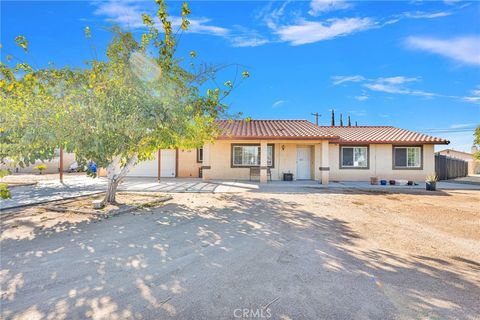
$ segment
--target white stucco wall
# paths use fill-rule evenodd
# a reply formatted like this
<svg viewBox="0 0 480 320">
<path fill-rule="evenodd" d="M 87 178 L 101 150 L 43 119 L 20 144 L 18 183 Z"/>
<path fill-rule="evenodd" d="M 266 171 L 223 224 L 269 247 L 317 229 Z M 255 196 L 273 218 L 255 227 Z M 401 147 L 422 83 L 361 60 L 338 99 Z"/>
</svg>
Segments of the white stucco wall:
<svg viewBox="0 0 480 320">
<path fill-rule="evenodd" d="M 419 181 L 424 181 L 426 176 L 434 174 L 435 170 L 434 159 L 434 145 L 423 145 L 423 169 L 392 169 L 392 161 L 393 155 L 392 150 L 393 146 L 390 144 L 371 144 L 369 147 L 369 169 L 340 169 L 340 155 L 339 157 L 340 147 L 338 144 L 330 144 L 329 150 L 330 164 L 330 181 L 367 181 L 372 177 L 377 177 L 380 179 L 401 179 Z"/>
<path fill-rule="evenodd" d="M 209 179 L 228 179 L 249 180 L 250 176 L 250 170 L 248 167 L 242 168 L 231 168 L 231 144 L 260 144 L 260 140 L 219 140 L 210 146 L 211 157 L 210 162 L 210 167 L 208 175 Z M 295 179 L 296 175 L 297 145 L 311 146 L 311 162 L 312 180 L 314 177 L 315 163 L 314 148 L 314 144 L 320 141 L 309 141 L 273 140 L 266 143 L 274 145 L 274 166 L 271 170 L 272 176 L 272 180 L 281 180 L 283 173 L 293 173 Z"/>
</svg>

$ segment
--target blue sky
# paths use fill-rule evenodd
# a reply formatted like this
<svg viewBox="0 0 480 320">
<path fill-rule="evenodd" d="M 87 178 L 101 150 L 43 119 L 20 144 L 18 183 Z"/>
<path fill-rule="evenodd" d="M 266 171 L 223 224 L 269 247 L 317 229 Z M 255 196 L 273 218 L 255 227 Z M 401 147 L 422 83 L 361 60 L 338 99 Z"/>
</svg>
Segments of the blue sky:
<svg viewBox="0 0 480 320">
<path fill-rule="evenodd" d="M 179 55 L 185 55 L 193 49 L 198 53 L 198 61 L 214 64 L 237 64 L 250 71 L 251 77 L 237 88 L 229 99 L 231 113 L 242 111 L 245 115 L 260 119 L 314 119 L 309 113 L 321 112 L 320 124 L 330 125 L 330 109 L 334 108 L 337 114 L 343 113 L 344 119 L 349 115 L 360 125 L 391 125 L 419 131 L 446 138 L 452 141 L 451 147 L 461 150 L 470 150 L 473 129 L 480 121 L 480 3 L 455 1 L 341 1 L 313 0 L 284 2 L 252 1 L 193 1 L 189 3 L 192 11 L 190 30 L 181 36 Z M 49 60 L 59 65 L 82 66 L 83 61 L 93 56 L 84 35 L 84 26 L 90 26 L 98 52 L 103 52 L 112 34 L 105 29 L 113 22 L 140 35 L 141 29 L 141 12 L 154 13 L 155 5 L 154 1 L 32 1 L 1 1 L 1 25 L 2 61 L 7 53 L 41 66 L 46 66 Z M 24 35 L 29 39 L 31 55 L 27 57 L 12 43 L 16 35 Z M 169 9 L 175 24 L 180 13 L 181 2 L 169 2 Z M 231 68 L 219 75 L 225 79 L 233 77 L 235 69 Z"/>
</svg>

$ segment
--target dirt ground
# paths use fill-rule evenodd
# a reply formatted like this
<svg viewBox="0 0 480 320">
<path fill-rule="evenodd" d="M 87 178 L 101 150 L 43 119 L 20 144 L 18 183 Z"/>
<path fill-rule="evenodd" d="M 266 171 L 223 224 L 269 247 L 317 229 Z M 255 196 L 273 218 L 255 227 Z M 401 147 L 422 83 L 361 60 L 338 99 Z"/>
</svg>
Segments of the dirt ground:
<svg viewBox="0 0 480 320">
<path fill-rule="evenodd" d="M 51 214 L 46 218 L 33 207 L 2 219 L 1 252 L 2 317 L 6 319 L 160 319 L 169 318 L 190 319 L 257 318 L 292 319 L 480 319 L 480 191 L 466 191 L 393 193 L 339 189 L 291 193 L 191 194 L 173 194 L 173 200 L 158 208 L 139 211 L 103 220 L 72 214 Z"/>
</svg>

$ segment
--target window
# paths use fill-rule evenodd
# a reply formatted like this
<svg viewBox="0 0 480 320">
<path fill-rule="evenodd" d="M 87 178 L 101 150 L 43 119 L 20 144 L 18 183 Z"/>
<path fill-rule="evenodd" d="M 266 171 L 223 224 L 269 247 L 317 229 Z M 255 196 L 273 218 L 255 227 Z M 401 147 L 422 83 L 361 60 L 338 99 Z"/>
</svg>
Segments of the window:
<svg viewBox="0 0 480 320">
<path fill-rule="evenodd" d="M 198 148 L 197 151 L 197 163 L 202 163 L 203 161 L 203 148 Z"/>
<path fill-rule="evenodd" d="M 359 147 L 341 146 L 341 168 L 368 168 L 368 146 L 363 146 Z"/>
<path fill-rule="evenodd" d="M 247 167 L 256 166 L 260 166 L 260 145 L 232 145 L 232 167 L 240 167 L 244 166 Z M 274 146 L 270 144 L 267 147 L 267 164 L 270 168 L 274 166 L 274 158 L 273 154 Z"/>
<path fill-rule="evenodd" d="M 422 164 L 421 158 L 422 152 L 421 147 L 394 147 L 393 156 L 394 165 L 393 163 L 394 168 L 421 168 Z"/>
</svg>

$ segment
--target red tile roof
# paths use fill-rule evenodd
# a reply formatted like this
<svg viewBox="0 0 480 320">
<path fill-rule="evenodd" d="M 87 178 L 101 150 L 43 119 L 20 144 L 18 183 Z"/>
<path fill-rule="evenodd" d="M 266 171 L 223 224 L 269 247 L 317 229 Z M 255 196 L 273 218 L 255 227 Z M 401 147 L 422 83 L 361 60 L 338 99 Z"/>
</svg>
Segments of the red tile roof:
<svg viewBox="0 0 480 320">
<path fill-rule="evenodd" d="M 328 140 L 339 143 L 384 143 L 407 144 L 449 144 L 448 140 L 431 136 L 424 134 L 390 126 L 353 126 L 349 127 L 331 126 L 317 126 L 306 120 L 216 120 L 220 133 L 218 139 L 268 139 L 273 140 L 277 139 L 294 140 Z"/>
<path fill-rule="evenodd" d="M 326 130 L 306 120 L 217 120 L 216 123 L 218 124 L 220 132 L 219 139 L 277 139 L 316 140 L 334 139 L 338 137 Z"/>
<path fill-rule="evenodd" d="M 339 137 L 339 139 L 334 142 L 345 143 L 384 143 L 407 144 L 449 144 L 449 141 L 441 138 L 435 137 L 420 133 L 403 129 L 390 126 L 361 126 L 343 127 L 321 126 L 321 128 Z"/>
</svg>

